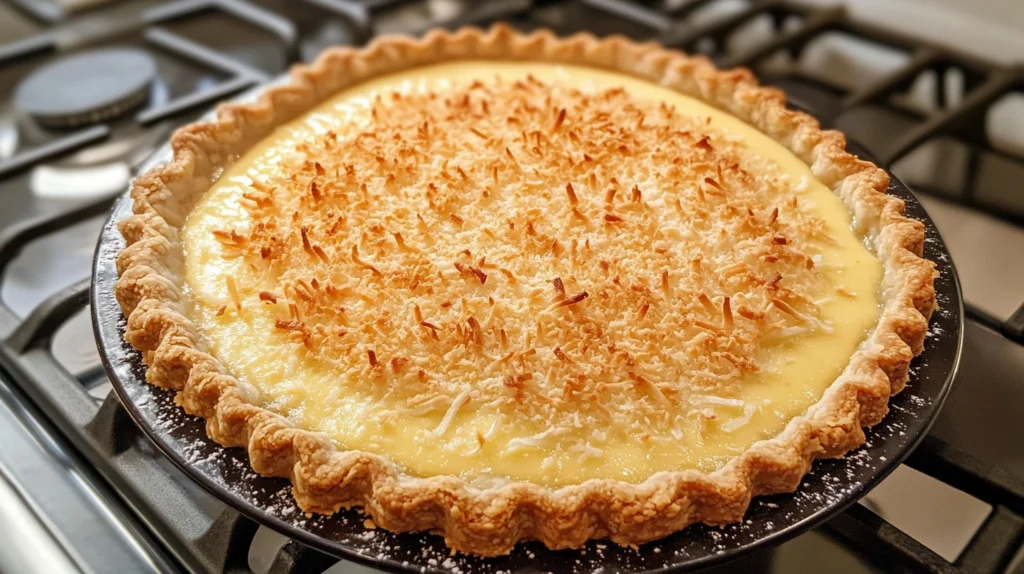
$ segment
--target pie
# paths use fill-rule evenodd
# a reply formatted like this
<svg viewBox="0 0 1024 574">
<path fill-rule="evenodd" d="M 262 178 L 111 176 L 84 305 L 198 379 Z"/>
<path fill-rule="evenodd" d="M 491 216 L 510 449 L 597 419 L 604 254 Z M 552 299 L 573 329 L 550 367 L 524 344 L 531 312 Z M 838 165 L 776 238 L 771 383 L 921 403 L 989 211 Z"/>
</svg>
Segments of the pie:
<svg viewBox="0 0 1024 574">
<path fill-rule="evenodd" d="M 227 447 L 246 447 L 256 472 L 289 478 L 303 511 L 329 514 L 356 505 L 387 531 L 440 531 L 454 550 L 487 556 L 507 553 L 519 540 L 536 539 L 553 548 L 577 547 L 594 537 L 631 545 L 665 536 L 695 522 L 722 524 L 740 520 L 752 496 L 793 491 L 816 458 L 840 456 L 864 441 L 863 427 L 883 420 L 890 394 L 901 391 L 935 305 L 933 263 L 922 259 L 923 225 L 902 215 L 903 202 L 886 194 L 886 172 L 845 152 L 845 138 L 786 106 L 781 92 L 758 85 L 748 70 L 719 71 L 702 58 L 615 37 L 524 35 L 500 26 L 381 39 L 363 50 L 333 49 L 254 102 L 224 105 L 213 122 L 186 126 L 173 137 L 174 160 L 134 181 L 134 214 L 119 226 L 127 244 L 118 261 L 117 297 L 127 318 L 126 339 L 143 355 L 149 383 L 177 391 L 177 404 L 206 420 L 209 437 Z"/>
</svg>

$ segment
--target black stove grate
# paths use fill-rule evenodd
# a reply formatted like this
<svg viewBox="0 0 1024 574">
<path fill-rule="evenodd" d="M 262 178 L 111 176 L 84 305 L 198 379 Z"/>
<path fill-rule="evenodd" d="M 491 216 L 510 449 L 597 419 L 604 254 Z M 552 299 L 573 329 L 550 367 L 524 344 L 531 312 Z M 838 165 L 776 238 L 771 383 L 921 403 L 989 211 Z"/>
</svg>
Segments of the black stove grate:
<svg viewBox="0 0 1024 574">
<path fill-rule="evenodd" d="M 130 37 L 152 50 L 162 50 L 215 72 L 220 81 L 143 109 L 128 121 L 141 126 L 190 120 L 190 112 L 275 76 L 281 69 L 264 69 L 175 31 L 176 23 L 215 11 L 267 33 L 278 46 L 285 64 L 308 59 L 328 43 L 363 43 L 388 28 L 380 23 L 386 15 L 408 14 L 401 25 L 414 34 L 436 25 L 454 27 L 505 20 L 523 28 L 551 27 L 561 34 L 586 29 L 601 33 L 617 32 L 708 55 L 721 66 L 751 66 L 763 80 L 794 94 L 794 105 L 809 110 L 825 124 L 841 127 L 899 174 L 899 161 L 937 138 L 950 138 L 966 146 L 967 156 L 958 194 L 942 196 L 1016 223 L 1024 222 L 1024 210 L 1006 208 L 1013 203 L 976 192 L 987 157 L 994 156 L 1024 168 L 1022 159 L 993 145 L 984 129 L 986 113 L 1003 96 L 1024 88 L 1024 68 L 999 65 L 850 19 L 841 8 L 811 8 L 783 0 L 754 1 L 724 17 L 706 21 L 699 16 L 721 0 L 693 0 L 675 8 L 623 0 L 478 2 L 441 21 L 431 20 L 427 10 L 402 0 L 306 0 L 302 2 L 245 2 L 237 0 L 184 0 L 147 8 L 117 22 L 117 37 Z M 113 550 L 85 552 L 79 558 L 102 572 L 183 567 L 196 572 L 248 571 L 245 556 L 257 526 L 231 511 L 212 506 L 154 454 L 112 395 L 97 403 L 80 380 L 60 366 L 50 350 L 50 340 L 67 317 L 89 304 L 87 279 L 49 297 L 24 318 L 0 305 L 0 365 L 17 387 L 0 391 L 26 394 L 91 470 L 86 476 L 97 496 L 119 501 L 129 509 L 116 518 L 136 541 Z M 823 531 L 883 570 L 926 572 L 1003 572 L 1024 542 L 1024 482 L 931 435 L 911 456 L 906 464 L 993 506 L 993 511 L 955 563 L 950 563 L 859 504 L 825 526 Z M 794 65 L 819 37 L 837 32 L 906 52 L 906 61 L 875 81 L 855 87 L 808 75 Z M 62 24 L 38 36 L 0 46 L 0 68 L 105 43 L 110 31 L 76 31 L 75 21 L 95 21 L 94 15 L 68 16 L 46 2 L 12 1 L 44 24 Z M 7 226 L 0 234 L 0 272 L 31 241 L 106 212 L 113 198 L 100 198 L 49 211 Z M 104 123 L 74 132 L 0 160 L 0 184 L 45 161 L 111 136 L 115 128 Z M 876 144 L 842 123 L 846 113 L 867 106 L 880 107 L 911 122 L 900 138 Z M 963 77 L 962 96 L 954 97 L 937 81 L 933 109 L 925 112 L 904 104 L 900 98 L 923 74 L 945 75 L 955 69 Z M 270 572 L 320 571 L 335 560 L 290 541 L 272 565 Z M 1024 342 L 1024 304 L 1005 322 L 969 307 L 968 318 L 1017 342 Z M 773 32 L 757 44 L 738 51 L 728 49 L 731 39 L 759 19 L 769 21 Z M 71 546 L 89 548 L 91 532 L 76 524 L 69 532 Z M 930 192 L 928 182 L 913 182 L 920 191 Z"/>
</svg>

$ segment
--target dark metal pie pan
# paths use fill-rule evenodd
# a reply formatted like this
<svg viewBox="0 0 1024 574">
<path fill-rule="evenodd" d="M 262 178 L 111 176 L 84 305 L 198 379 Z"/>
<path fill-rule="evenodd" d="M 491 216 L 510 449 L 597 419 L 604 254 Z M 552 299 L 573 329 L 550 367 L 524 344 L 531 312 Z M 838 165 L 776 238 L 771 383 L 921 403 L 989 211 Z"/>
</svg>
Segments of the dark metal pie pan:
<svg viewBox="0 0 1024 574">
<path fill-rule="evenodd" d="M 529 573 L 552 572 L 663 572 L 706 567 L 739 557 L 753 550 L 779 544 L 844 511 L 896 468 L 926 435 L 951 388 L 962 346 L 963 312 L 960 287 L 951 258 L 932 221 L 907 187 L 891 174 L 890 193 L 907 201 L 907 215 L 926 223 L 925 256 L 936 263 L 941 274 L 935 285 L 939 307 L 933 318 L 923 354 L 914 360 L 906 390 L 891 399 L 887 418 L 867 432 L 867 443 L 842 459 L 817 461 L 796 493 L 754 499 L 742 523 L 721 528 L 695 525 L 668 537 L 636 548 L 621 547 L 606 541 L 591 541 L 581 550 L 550 551 L 538 543 L 522 543 L 507 557 L 485 559 L 451 555 L 440 536 L 427 533 L 397 534 L 364 528 L 364 515 L 353 509 L 330 516 L 306 516 L 294 504 L 287 479 L 260 477 L 252 471 L 243 448 L 224 449 L 207 437 L 203 420 L 185 414 L 173 401 L 173 394 L 146 384 L 141 356 L 124 341 L 125 320 L 112 292 L 117 278 L 114 259 L 124 246 L 115 224 L 131 213 L 131 201 L 126 193 L 116 203 L 97 245 L 91 294 L 94 329 L 106 370 L 125 409 L 154 444 L 187 475 L 226 503 L 253 520 L 323 552 L 393 572 Z M 147 170 L 168 160 L 172 152 L 167 144 L 143 167 Z M 865 157 L 864 150 L 851 146 L 851 151 Z M 258 91 L 241 99 L 252 99 Z"/>
</svg>

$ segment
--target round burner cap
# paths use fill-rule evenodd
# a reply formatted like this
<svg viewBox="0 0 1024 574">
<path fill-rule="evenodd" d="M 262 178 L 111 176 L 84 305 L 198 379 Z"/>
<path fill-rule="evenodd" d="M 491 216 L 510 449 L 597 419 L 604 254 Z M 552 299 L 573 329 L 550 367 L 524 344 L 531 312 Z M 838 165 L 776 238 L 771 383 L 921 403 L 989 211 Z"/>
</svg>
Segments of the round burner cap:
<svg viewBox="0 0 1024 574">
<path fill-rule="evenodd" d="M 80 53 L 58 60 L 35 71 L 18 84 L 14 97 L 15 107 L 44 126 L 66 128 L 101 122 L 117 116 L 145 102 L 148 95 L 148 88 L 156 76 L 157 68 L 155 60 L 144 51 L 126 48 L 94 50 Z"/>
</svg>

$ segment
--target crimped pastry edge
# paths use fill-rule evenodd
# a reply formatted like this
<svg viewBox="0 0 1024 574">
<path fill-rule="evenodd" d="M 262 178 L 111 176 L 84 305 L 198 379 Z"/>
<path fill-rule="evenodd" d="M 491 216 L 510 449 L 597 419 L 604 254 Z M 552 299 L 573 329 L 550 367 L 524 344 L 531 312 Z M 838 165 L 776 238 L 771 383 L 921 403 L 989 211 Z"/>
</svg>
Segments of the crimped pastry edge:
<svg viewBox="0 0 1024 574">
<path fill-rule="evenodd" d="M 840 456 L 865 442 L 863 427 L 879 423 L 887 412 L 889 397 L 905 387 L 912 357 L 921 352 L 930 316 L 935 308 L 934 264 L 922 258 L 924 225 L 903 215 L 904 202 L 885 194 L 889 178 L 883 170 L 846 152 L 844 135 L 822 129 L 810 115 L 787 109 L 782 92 L 759 85 L 747 69 L 719 71 L 706 59 L 615 36 L 599 39 L 584 33 L 560 39 L 547 30 L 523 35 L 502 24 L 485 30 L 432 31 L 422 38 L 382 37 L 363 49 L 337 48 L 326 51 L 312 65 L 294 67 L 288 83 L 268 89 L 254 102 L 219 106 L 215 121 L 184 126 L 172 136 L 173 160 L 137 178 L 132 185 L 133 215 L 118 225 L 128 245 L 118 256 L 116 296 L 128 321 L 125 337 L 147 363 L 146 381 L 177 392 L 176 402 L 191 414 L 205 418 L 209 437 L 226 447 L 246 447 L 256 473 L 290 478 L 296 500 L 302 511 L 330 514 L 343 507 L 361 506 L 380 527 L 393 531 L 437 531 L 454 550 L 481 555 L 505 555 L 520 540 L 537 539 L 551 548 L 576 548 L 592 538 L 609 538 L 618 544 L 636 544 L 663 537 L 696 522 L 718 525 L 741 520 L 752 496 L 794 491 L 816 458 Z M 880 291 L 884 307 L 876 327 L 851 358 L 845 370 L 806 413 L 793 419 L 776 438 L 760 441 L 713 473 L 691 470 L 658 473 L 638 484 L 606 479 L 555 489 L 520 481 L 481 491 L 457 476 L 407 477 L 384 457 L 360 451 L 342 451 L 325 435 L 296 428 L 288 419 L 252 403 L 259 393 L 234 377 L 206 349 L 186 310 L 180 228 L 194 203 L 228 165 L 276 127 L 291 120 L 333 94 L 371 78 L 427 64 L 460 59 L 540 60 L 605 68 L 652 81 L 726 110 L 771 136 L 811 166 L 812 172 L 842 198 L 885 267 Z"/>
</svg>

